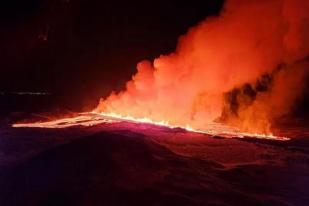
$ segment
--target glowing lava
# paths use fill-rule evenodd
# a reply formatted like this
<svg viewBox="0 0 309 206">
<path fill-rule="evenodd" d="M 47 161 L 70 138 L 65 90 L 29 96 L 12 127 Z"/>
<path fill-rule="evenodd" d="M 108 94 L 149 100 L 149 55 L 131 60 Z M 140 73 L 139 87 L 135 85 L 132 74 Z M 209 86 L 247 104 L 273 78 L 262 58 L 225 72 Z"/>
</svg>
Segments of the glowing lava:
<svg viewBox="0 0 309 206">
<path fill-rule="evenodd" d="M 166 121 L 162 121 L 158 122 L 154 121 L 149 118 L 136 118 L 129 116 L 123 116 L 119 114 L 111 113 L 98 113 L 92 112 L 88 113 L 81 113 L 78 117 L 66 118 L 44 122 L 24 123 L 16 123 L 11 126 L 17 128 L 21 127 L 38 128 L 65 128 L 77 126 L 82 126 L 87 127 L 102 124 L 107 124 L 121 122 L 133 122 L 139 124 L 148 124 L 170 128 L 170 129 L 179 128 L 183 129 L 189 132 L 200 133 L 209 135 L 214 136 L 218 136 L 228 138 L 242 138 L 246 137 L 264 139 L 284 141 L 289 140 L 289 138 L 271 135 L 262 134 L 246 133 L 238 131 L 237 129 L 232 127 L 217 123 L 213 123 L 206 126 L 210 129 L 205 130 L 195 129 L 188 125 L 184 127 L 176 125 L 172 125 Z"/>
<path fill-rule="evenodd" d="M 76 117 L 66 118 L 48 121 L 44 122 L 24 123 L 17 123 L 12 125 L 12 127 L 16 127 L 43 128 L 64 128 L 76 126 L 91 126 L 100 124 L 105 123 L 109 123 L 116 122 L 118 121 L 107 118 L 102 118 L 102 116 L 95 116 L 90 113 L 81 113 L 80 115 Z"/>
<path fill-rule="evenodd" d="M 209 135 L 230 138 L 238 138 L 251 137 L 264 139 L 279 140 L 289 140 L 291 139 L 287 137 L 283 137 L 275 136 L 272 134 L 266 135 L 268 134 L 263 134 L 251 133 L 241 132 L 235 128 L 218 123 L 214 123 L 206 125 L 209 129 L 204 130 L 196 129 L 192 128 L 189 124 L 184 127 L 179 125 L 172 125 L 167 121 L 162 121 L 158 122 L 154 121 L 149 118 L 135 118 L 131 116 L 123 116 L 119 114 L 111 113 L 102 113 L 104 114 L 99 114 L 108 117 L 116 118 L 118 119 L 136 122 L 139 123 L 145 123 L 172 128 L 181 128 L 187 131 L 191 132 L 207 134 Z"/>
</svg>

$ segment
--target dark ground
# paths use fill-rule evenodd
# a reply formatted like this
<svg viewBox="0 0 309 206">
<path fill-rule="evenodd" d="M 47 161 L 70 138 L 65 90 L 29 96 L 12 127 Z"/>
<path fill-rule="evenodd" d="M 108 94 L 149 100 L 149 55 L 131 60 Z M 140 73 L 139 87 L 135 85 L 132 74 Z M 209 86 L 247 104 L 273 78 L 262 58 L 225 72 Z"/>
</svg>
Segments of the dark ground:
<svg viewBox="0 0 309 206">
<path fill-rule="evenodd" d="M 303 130 L 288 130 L 294 135 L 294 139 L 288 142 L 281 142 L 216 138 L 201 134 L 191 133 L 178 129 L 171 129 L 148 125 L 124 122 L 105 124 L 85 128 L 81 127 L 61 129 L 11 128 L 3 123 L 0 132 L 0 206 L 29 205 L 138 205 L 286 205 L 309 205 L 309 149 L 308 133 Z"/>
</svg>

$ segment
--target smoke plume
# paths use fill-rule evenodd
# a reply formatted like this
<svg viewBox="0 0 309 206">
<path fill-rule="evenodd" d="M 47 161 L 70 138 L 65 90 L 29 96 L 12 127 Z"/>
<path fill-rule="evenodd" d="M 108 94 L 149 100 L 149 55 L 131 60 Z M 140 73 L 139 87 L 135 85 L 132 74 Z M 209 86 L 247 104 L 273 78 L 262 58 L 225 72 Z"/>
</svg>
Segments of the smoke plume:
<svg viewBox="0 0 309 206">
<path fill-rule="evenodd" d="M 174 53 L 167 55 L 162 55 L 153 61 L 141 61 L 137 66 L 137 73 L 126 84 L 126 89 L 118 93 L 113 93 L 108 97 L 101 100 L 95 112 L 113 113 L 140 118 L 147 117 L 155 121 L 167 121 L 171 124 L 182 126 L 189 125 L 194 128 L 201 129 L 207 129 L 207 125 L 215 121 L 221 121 L 237 127 L 243 131 L 265 133 L 270 133 L 271 125 L 276 118 L 289 113 L 302 93 L 304 82 L 308 69 L 309 39 L 309 1 L 305 0 L 227 0 L 220 16 L 210 17 L 189 30 L 187 34 L 181 37 Z"/>
</svg>

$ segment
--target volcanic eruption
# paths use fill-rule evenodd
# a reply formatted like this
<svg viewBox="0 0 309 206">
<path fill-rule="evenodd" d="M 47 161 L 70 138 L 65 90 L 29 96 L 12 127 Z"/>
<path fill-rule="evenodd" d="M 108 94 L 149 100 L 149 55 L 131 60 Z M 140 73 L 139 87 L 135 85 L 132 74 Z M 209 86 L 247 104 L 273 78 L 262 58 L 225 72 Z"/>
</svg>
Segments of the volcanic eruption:
<svg viewBox="0 0 309 206">
<path fill-rule="evenodd" d="M 283 116 L 289 115 L 295 103 L 301 97 L 308 69 L 309 42 L 306 38 L 309 33 L 308 15 L 309 2 L 305 0 L 227 0 L 220 15 L 209 17 L 195 26 L 189 29 L 188 33 L 180 37 L 175 53 L 161 55 L 152 62 L 147 60 L 142 61 L 137 64 L 137 71 L 127 83 L 125 89 L 119 92 L 112 92 L 110 96 L 101 99 L 98 105 L 92 112 L 96 114 L 175 127 L 180 127 L 195 131 L 214 131 L 219 129 L 215 125 L 229 125 L 218 130 L 229 130 L 236 132 L 272 135 L 272 125 Z M 46 124 L 39 123 L 31 126 L 46 126 Z M 27 126 L 24 124 L 16 124 L 13 126 Z M 55 122 L 47 123 L 51 127 Z M 67 122 L 72 123 L 74 119 Z"/>
<path fill-rule="evenodd" d="M 189 125 L 193 128 L 204 130 L 208 128 L 210 123 L 217 121 L 238 127 L 241 131 L 267 134 L 271 133 L 271 126 L 274 120 L 289 113 L 295 102 L 301 95 L 304 81 L 308 66 L 308 53 L 309 43 L 307 38 L 308 30 L 308 15 L 309 2 L 304 0 L 272 0 L 260 1 L 228 0 L 219 16 L 210 17 L 189 30 L 187 34 L 181 37 L 174 53 L 167 55 L 161 55 L 152 62 L 145 60 L 137 64 L 137 73 L 126 84 L 126 89 L 118 93 L 113 92 L 109 97 L 101 99 L 100 103 L 94 111 L 100 113 L 115 114 L 137 118 L 148 118 L 156 122 L 165 121 L 172 125 L 184 126 Z"/>
<path fill-rule="evenodd" d="M 150 6 L 150 2 L 85 0 L 65 1 L 47 0 L 43 10 L 38 7 L 37 13 L 33 13 L 30 22 L 36 26 L 41 21 L 50 25 L 41 31 L 32 40 L 33 31 L 28 28 L 28 21 L 15 21 L 24 28 L 18 31 L 30 30 L 31 38 L 22 38 L 21 43 L 32 45 L 29 58 L 5 49 L 13 47 L 24 53 L 17 37 L 12 37 L 14 44 L 1 48 L 24 59 L 15 63 L 28 75 L 12 79 L 4 77 L 11 92 L 0 89 L 0 103 L 5 106 L 0 112 L 0 206 L 27 205 L 31 206 L 52 205 L 79 206 L 112 205 L 182 206 L 219 205 L 278 205 L 309 205 L 309 126 L 309 83 L 309 0 L 213 0 L 197 2 L 193 1 L 158 1 Z M 158 56 L 163 51 L 173 51 L 168 44 L 186 30 L 189 25 L 193 26 L 179 39 L 175 52 Z M 45 84 L 36 83 L 31 77 L 32 73 Z M 77 109 L 75 104 L 87 106 L 87 110 Z M 166 32 L 158 31 L 153 28 L 169 28 Z M 194 25 L 208 14 L 215 14 Z M 48 34 L 48 38 L 42 39 L 42 31 Z M 21 85 L 23 92 L 13 91 Z M 18 27 L 9 21 L 8 27 Z M 3 37 L 6 42 L 10 30 Z M 22 78 L 29 79 L 16 85 Z M 140 59 L 135 71 L 131 70 Z M 143 45 L 147 42 L 155 47 Z M 149 60 L 142 60 L 146 56 Z"/>
</svg>

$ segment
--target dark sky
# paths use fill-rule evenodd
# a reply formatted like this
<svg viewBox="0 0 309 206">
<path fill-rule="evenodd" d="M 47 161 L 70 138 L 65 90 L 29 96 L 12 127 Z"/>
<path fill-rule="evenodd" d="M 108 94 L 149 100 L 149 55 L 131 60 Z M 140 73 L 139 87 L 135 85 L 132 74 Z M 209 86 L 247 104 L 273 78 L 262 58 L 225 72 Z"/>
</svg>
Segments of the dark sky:
<svg viewBox="0 0 309 206">
<path fill-rule="evenodd" d="M 63 101 L 73 102 L 84 105 L 97 100 L 99 96 L 105 96 L 114 88 L 119 89 L 134 72 L 136 63 L 144 59 L 152 59 L 160 55 L 172 52 L 175 48 L 179 36 L 186 33 L 187 29 L 202 20 L 207 16 L 217 14 L 222 6 L 222 0 L 178 1 L 168 1 L 164 0 L 150 1 L 129 1 L 79 0 L 31 0 L 25 1 L 11 0 L 5 2 L 1 0 L 0 11 L 0 91 L 45 91 L 63 97 Z"/>
</svg>

